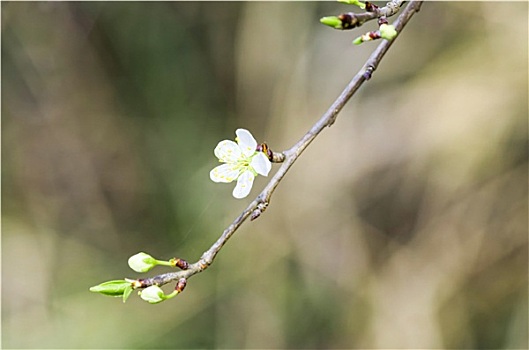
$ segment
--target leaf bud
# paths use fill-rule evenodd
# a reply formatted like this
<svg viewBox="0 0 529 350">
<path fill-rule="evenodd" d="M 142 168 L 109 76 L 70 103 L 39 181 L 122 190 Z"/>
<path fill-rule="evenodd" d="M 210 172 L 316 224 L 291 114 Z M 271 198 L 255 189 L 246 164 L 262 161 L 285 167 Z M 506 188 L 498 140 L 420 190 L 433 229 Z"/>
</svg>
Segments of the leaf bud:
<svg viewBox="0 0 529 350">
<path fill-rule="evenodd" d="M 91 292 L 95 292 L 110 296 L 119 297 L 123 295 L 127 289 L 131 288 L 131 282 L 124 280 L 114 280 L 110 281 L 104 282 L 96 286 L 94 286 L 89 289 Z"/>
<path fill-rule="evenodd" d="M 178 258 L 173 258 L 169 261 L 171 265 L 172 266 L 177 267 L 183 270 L 185 270 L 189 268 L 189 264 L 186 260 Z"/>
<path fill-rule="evenodd" d="M 343 3 L 357 6 L 361 9 L 365 9 L 366 5 L 363 3 L 357 0 L 339 0 L 337 1 Z"/>
<path fill-rule="evenodd" d="M 336 29 L 343 29 L 342 24 L 342 22 L 338 17 L 334 16 L 328 16 L 320 19 L 320 21 L 321 23 Z"/>
<path fill-rule="evenodd" d="M 183 291 L 185 288 L 187 284 L 187 280 L 184 278 L 180 278 L 182 279 L 179 279 L 176 285 L 175 290 L 176 291 L 179 293 Z"/>
</svg>

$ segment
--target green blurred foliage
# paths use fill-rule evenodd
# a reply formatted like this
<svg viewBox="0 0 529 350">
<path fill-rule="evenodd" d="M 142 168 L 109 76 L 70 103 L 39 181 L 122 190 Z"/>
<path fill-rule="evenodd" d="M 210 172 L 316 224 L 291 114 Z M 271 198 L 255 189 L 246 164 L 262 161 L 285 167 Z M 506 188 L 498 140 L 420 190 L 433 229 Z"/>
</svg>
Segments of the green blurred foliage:
<svg viewBox="0 0 529 350">
<path fill-rule="evenodd" d="M 142 250 L 162 260 L 177 256 L 195 262 L 250 201 L 231 198 L 232 185 L 213 184 L 207 174 L 218 163 L 212 152 L 218 141 L 233 138 L 235 129 L 242 126 L 277 151 L 291 147 L 331 104 L 378 43 L 353 47 L 351 39 L 376 27 L 372 22 L 354 31 L 336 31 L 319 24 L 319 18 L 351 10 L 347 5 L 325 2 L 2 2 L 2 347 L 11 348 L 527 348 L 527 231 L 528 3 L 518 2 L 427 2 L 402 33 L 373 76 L 339 115 L 337 123 L 317 137 L 279 186 L 267 211 L 257 221 L 243 225 L 207 272 L 191 278 L 184 293 L 167 302 L 151 306 L 133 295 L 127 302 L 90 293 L 88 288 L 106 280 L 140 277 L 126 266 L 128 257 Z M 249 198 L 256 195 L 267 179 L 257 179 Z"/>
</svg>

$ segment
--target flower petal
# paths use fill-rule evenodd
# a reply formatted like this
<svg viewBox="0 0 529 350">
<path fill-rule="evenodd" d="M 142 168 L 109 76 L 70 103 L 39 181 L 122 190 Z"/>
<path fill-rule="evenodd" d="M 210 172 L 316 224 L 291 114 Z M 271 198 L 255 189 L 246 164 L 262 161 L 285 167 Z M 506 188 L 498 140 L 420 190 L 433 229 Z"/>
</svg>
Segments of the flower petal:
<svg viewBox="0 0 529 350">
<path fill-rule="evenodd" d="M 218 184 L 220 182 L 225 183 L 229 183 L 235 180 L 239 176 L 240 170 L 239 166 L 235 164 L 223 164 L 216 167 L 210 171 L 210 179 Z"/>
<path fill-rule="evenodd" d="M 245 129 L 237 129 L 236 131 L 237 139 L 236 139 L 240 148 L 245 157 L 250 157 L 256 152 L 257 142 L 249 131 Z"/>
<path fill-rule="evenodd" d="M 262 152 L 258 152 L 252 159 L 250 165 L 258 174 L 265 176 L 267 176 L 271 169 L 271 163 L 267 156 Z"/>
<path fill-rule="evenodd" d="M 242 156 L 241 150 L 238 144 L 230 140 L 224 140 L 219 142 L 214 151 L 215 156 L 221 161 L 228 163 L 233 162 L 237 162 Z"/>
<path fill-rule="evenodd" d="M 233 196 L 238 199 L 244 198 L 248 195 L 251 190 L 255 176 L 254 175 L 251 171 L 247 170 L 241 174 L 237 180 L 237 184 L 233 191 Z"/>
</svg>

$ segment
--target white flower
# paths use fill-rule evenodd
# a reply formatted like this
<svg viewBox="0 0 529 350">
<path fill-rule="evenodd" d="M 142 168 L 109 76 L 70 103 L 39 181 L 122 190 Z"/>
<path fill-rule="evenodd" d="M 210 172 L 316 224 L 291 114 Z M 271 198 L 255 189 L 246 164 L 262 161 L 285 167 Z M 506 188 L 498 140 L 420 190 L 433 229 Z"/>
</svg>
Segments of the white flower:
<svg viewBox="0 0 529 350">
<path fill-rule="evenodd" d="M 229 183 L 237 179 L 237 184 L 233 191 L 233 196 L 238 199 L 246 197 L 249 193 L 253 184 L 254 179 L 257 174 L 267 176 L 271 168 L 271 162 L 265 154 L 256 150 L 257 142 L 249 131 L 244 129 L 236 129 L 236 143 L 230 140 L 226 140 L 219 142 L 214 151 L 215 155 L 223 164 L 214 168 L 210 173 L 211 180 L 215 182 Z"/>
</svg>

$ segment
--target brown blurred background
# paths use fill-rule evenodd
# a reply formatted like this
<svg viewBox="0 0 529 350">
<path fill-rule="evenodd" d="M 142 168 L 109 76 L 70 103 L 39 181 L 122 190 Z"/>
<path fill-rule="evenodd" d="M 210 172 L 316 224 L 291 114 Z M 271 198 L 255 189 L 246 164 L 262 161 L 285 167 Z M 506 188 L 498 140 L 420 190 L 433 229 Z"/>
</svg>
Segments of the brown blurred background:
<svg viewBox="0 0 529 350">
<path fill-rule="evenodd" d="M 340 114 L 335 125 L 322 133 L 297 162 L 277 190 L 267 211 L 259 220 L 242 226 L 209 270 L 191 279 L 185 292 L 169 302 L 151 306 L 133 295 L 127 303 L 88 292 L 88 288 L 106 280 L 141 277 L 126 266 L 128 257 L 142 250 L 165 260 L 177 255 L 195 262 L 267 182 L 264 178 L 257 180 L 248 199 L 236 200 L 230 195 L 234 185 L 212 184 L 207 173 L 218 163 L 212 152 L 218 141 L 233 138 L 235 129 L 242 126 L 277 151 L 291 147 L 327 109 L 378 43 L 351 46 L 353 38 L 377 27 L 372 22 L 354 31 L 336 31 L 318 23 L 319 17 L 354 10 L 349 6 L 333 2 L 2 2 L 2 347 L 11 348 L 527 348 L 528 202 L 528 3 L 427 2 L 402 33 L 374 75 Z"/>
</svg>

